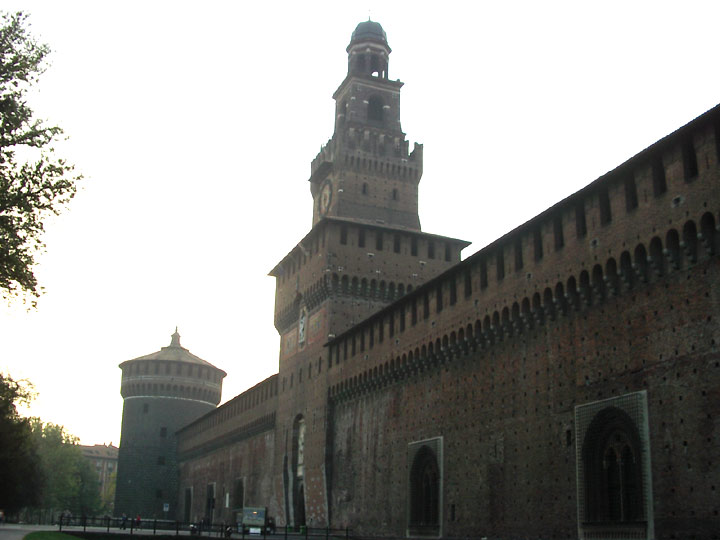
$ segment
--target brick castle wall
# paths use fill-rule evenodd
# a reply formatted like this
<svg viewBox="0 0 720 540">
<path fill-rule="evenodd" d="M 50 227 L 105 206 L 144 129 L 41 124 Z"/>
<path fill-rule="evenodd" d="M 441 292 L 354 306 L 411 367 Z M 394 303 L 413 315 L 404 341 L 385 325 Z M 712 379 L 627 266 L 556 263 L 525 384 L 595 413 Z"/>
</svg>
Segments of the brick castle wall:
<svg viewBox="0 0 720 540">
<path fill-rule="evenodd" d="M 357 534 L 405 536 L 408 531 L 409 471 L 413 442 L 431 440 L 440 451 L 440 536 L 569 537 L 578 535 L 577 432 L 574 407 L 643 390 L 647 399 L 655 536 L 713 538 L 718 520 L 718 452 L 720 272 L 720 106 L 712 110 L 463 261 L 458 262 L 462 242 L 355 220 L 323 217 L 272 273 L 278 280 L 275 321 L 281 340 L 278 374 L 179 432 L 181 498 L 190 493 L 187 515 L 206 515 L 208 485 L 218 499 L 236 479 L 245 478 L 244 499 L 269 508 L 279 525 L 296 522 L 293 464 L 298 423 L 306 424 L 304 476 L 306 522 L 311 526 L 350 526 Z M 353 192 L 343 196 L 349 206 L 364 204 L 361 176 L 351 176 Z M 346 166 L 375 171 L 373 160 L 350 158 Z M 232 496 L 223 510 L 214 507 L 214 517 L 232 517 Z M 322 173 L 329 156 L 313 162 L 313 175 Z M 392 183 L 378 182 L 379 196 L 386 199 Z M 300 340 L 301 319 L 307 336 Z"/>
</svg>

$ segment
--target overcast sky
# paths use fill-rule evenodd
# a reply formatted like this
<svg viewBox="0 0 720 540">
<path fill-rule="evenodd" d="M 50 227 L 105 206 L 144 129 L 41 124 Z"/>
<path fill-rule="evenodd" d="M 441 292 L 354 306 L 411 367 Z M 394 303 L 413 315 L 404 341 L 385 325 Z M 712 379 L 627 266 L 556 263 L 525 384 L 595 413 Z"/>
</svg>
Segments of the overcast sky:
<svg viewBox="0 0 720 540">
<path fill-rule="evenodd" d="M 425 144 L 419 211 L 424 231 L 471 240 L 466 257 L 719 103 L 718 32 L 720 2 L 452 2 L 392 1 L 272 2 L 45 2 L 5 0 L 3 8 L 30 12 L 33 33 L 52 47 L 51 64 L 31 102 L 38 116 L 63 127 L 70 140 L 57 147 L 86 178 L 68 211 L 47 224 L 47 253 L 41 257 L 36 273 L 46 292 L 33 312 L 18 304 L 0 306 L 0 370 L 33 382 L 39 395 L 28 413 L 63 425 L 87 444 L 119 442 L 122 405 L 118 364 L 168 345 L 176 324 L 187 349 L 226 371 L 223 402 L 277 371 L 279 340 L 273 325 L 274 279 L 266 275 L 309 230 L 313 211 L 308 181 L 311 160 L 332 134 L 334 105 L 331 95 L 346 75 L 346 47 L 356 25 L 370 16 L 384 26 L 391 48 L 389 77 L 402 79 L 401 118 L 408 140 Z"/>
</svg>

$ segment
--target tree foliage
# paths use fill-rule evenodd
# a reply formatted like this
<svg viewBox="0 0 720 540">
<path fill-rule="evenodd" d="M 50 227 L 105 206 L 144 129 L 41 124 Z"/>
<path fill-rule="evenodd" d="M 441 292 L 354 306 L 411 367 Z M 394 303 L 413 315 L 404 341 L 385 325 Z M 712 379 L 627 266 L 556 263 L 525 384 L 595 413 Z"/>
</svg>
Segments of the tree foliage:
<svg viewBox="0 0 720 540">
<path fill-rule="evenodd" d="M 39 457 L 32 434 L 31 422 L 18 414 L 17 405 L 30 400 L 32 396 L 31 387 L 26 383 L 16 381 L 9 376 L 0 373 L 0 507 L 11 514 L 26 506 L 35 506 L 40 500 L 39 496 L 43 483 L 43 476 Z"/>
<path fill-rule="evenodd" d="M 0 290 L 4 299 L 21 297 L 30 299 L 33 306 L 42 291 L 34 274 L 35 257 L 46 248 L 41 238 L 45 220 L 51 215 L 58 214 L 75 195 L 77 182 L 82 177 L 73 174 L 73 166 L 56 156 L 52 145 L 63 132 L 58 126 L 49 127 L 35 117 L 27 102 L 27 92 L 36 83 L 46 67 L 45 60 L 50 51 L 47 45 L 39 43 L 29 34 L 27 16 L 21 13 L 0 14 Z"/>
<path fill-rule="evenodd" d="M 45 482 L 37 507 L 62 511 L 68 510 L 75 515 L 96 515 L 101 509 L 100 491 L 98 477 L 90 462 L 83 456 L 76 437 L 66 432 L 64 427 L 51 423 L 43 423 L 38 417 L 31 420 L 33 438 L 36 445 Z"/>
<path fill-rule="evenodd" d="M 15 381 L 11 376 L 0 374 L 0 508 L 10 513 L 15 513 L 24 508 L 53 510 L 58 513 L 68 510 L 75 515 L 97 515 L 102 507 L 98 476 L 90 461 L 83 456 L 76 437 L 66 432 L 63 427 L 50 423 L 44 423 L 38 418 L 22 418 L 18 412 L 17 404 L 29 403 L 33 396 L 31 385 L 24 381 Z"/>
</svg>

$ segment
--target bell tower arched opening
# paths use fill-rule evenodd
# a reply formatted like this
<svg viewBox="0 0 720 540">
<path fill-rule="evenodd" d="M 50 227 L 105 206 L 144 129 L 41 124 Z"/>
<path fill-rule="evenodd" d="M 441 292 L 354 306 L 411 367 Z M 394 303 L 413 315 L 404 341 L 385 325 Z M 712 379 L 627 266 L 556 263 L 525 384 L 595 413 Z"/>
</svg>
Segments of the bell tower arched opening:
<svg viewBox="0 0 720 540">
<path fill-rule="evenodd" d="M 367 114 L 367 120 L 372 123 L 381 124 L 383 123 L 384 116 L 384 103 L 381 97 L 377 96 L 371 96 L 368 101 Z"/>
</svg>

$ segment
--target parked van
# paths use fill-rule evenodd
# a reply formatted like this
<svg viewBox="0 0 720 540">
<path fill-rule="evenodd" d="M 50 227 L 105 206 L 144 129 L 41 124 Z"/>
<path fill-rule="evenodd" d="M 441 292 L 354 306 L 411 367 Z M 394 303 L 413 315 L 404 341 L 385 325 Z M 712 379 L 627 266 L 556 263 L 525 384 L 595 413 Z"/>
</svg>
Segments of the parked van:
<svg viewBox="0 0 720 540">
<path fill-rule="evenodd" d="M 238 524 L 238 531 L 247 534 L 256 534 L 275 533 L 275 528 L 274 519 L 267 516 L 267 507 L 244 507 L 242 511 L 242 520 Z"/>
</svg>

